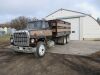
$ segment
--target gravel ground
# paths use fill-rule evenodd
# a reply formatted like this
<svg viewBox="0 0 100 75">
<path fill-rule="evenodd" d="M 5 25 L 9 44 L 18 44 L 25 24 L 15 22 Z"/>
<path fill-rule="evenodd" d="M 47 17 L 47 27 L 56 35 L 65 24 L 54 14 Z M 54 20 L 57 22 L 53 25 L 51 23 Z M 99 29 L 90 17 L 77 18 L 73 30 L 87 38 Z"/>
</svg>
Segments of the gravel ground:
<svg viewBox="0 0 100 75">
<path fill-rule="evenodd" d="M 98 51 L 100 51 L 100 41 L 71 41 L 66 45 L 57 45 L 54 47 L 50 48 L 50 50 L 48 50 L 48 52 L 53 53 L 64 54 L 68 54 L 81 55 L 86 55 L 84 56 L 89 55 Z"/>
<path fill-rule="evenodd" d="M 86 56 L 78 54 L 73 54 L 69 53 L 71 54 L 66 53 L 62 54 L 64 53 L 58 54 L 60 53 L 53 53 L 47 52 L 45 56 L 42 58 L 35 58 L 34 54 L 25 54 L 23 53 L 19 54 L 15 54 L 14 52 L 7 48 L 0 48 L 0 75 L 100 75 L 100 52 L 97 52 L 92 54 L 88 53 L 91 55 Z M 74 47 L 77 48 L 79 47 L 78 51 L 79 50 L 82 48 L 80 47 L 84 48 L 85 49 L 82 49 L 82 50 L 87 51 L 85 50 L 83 50 L 86 49 L 88 48 L 85 48 L 84 47 L 89 47 L 91 50 L 91 46 L 95 51 L 95 47 L 96 49 L 100 49 L 99 46 L 100 46 L 99 42 L 89 42 L 91 43 L 87 42 L 83 41 L 85 42 L 81 42 L 83 43 L 78 45 L 78 43 L 73 42 L 73 45 L 71 45 L 72 42 L 62 47 L 57 45 L 57 47 L 52 48 L 55 49 L 53 48 L 57 49 L 62 50 L 66 49 L 67 52 L 67 46 L 70 45 L 74 48 Z M 47 51 L 51 50 L 53 49 L 50 49 Z M 60 48 L 57 48 L 58 47 Z"/>
</svg>

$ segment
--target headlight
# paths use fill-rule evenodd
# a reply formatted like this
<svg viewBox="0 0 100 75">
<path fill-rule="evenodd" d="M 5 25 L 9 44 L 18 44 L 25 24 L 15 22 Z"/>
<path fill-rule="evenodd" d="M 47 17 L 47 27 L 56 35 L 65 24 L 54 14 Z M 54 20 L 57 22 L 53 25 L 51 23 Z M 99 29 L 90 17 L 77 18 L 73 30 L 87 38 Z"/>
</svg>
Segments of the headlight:
<svg viewBox="0 0 100 75">
<path fill-rule="evenodd" d="M 31 39 L 31 43 L 34 43 L 36 41 L 33 39 Z"/>
<path fill-rule="evenodd" d="M 13 39 L 10 39 L 10 42 L 13 43 Z"/>
</svg>

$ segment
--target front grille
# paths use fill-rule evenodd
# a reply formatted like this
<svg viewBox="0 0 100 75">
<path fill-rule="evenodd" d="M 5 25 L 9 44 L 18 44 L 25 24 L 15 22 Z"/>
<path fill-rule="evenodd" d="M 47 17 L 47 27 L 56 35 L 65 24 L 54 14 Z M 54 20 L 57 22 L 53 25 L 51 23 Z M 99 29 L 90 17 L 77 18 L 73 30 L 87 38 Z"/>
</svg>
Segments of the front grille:
<svg viewBox="0 0 100 75">
<path fill-rule="evenodd" d="M 25 32 L 18 32 L 14 33 L 14 45 L 19 46 L 29 46 L 29 37 L 27 33 Z"/>
</svg>

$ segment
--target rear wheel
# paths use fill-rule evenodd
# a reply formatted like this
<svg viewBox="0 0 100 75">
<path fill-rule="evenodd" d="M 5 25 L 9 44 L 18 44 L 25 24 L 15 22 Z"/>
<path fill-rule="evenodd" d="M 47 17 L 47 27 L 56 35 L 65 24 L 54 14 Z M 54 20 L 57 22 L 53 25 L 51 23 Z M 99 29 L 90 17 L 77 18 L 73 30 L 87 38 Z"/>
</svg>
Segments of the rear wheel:
<svg viewBox="0 0 100 75">
<path fill-rule="evenodd" d="M 64 38 L 63 36 L 63 40 L 62 44 L 65 45 L 67 41 L 65 36 Z"/>
<path fill-rule="evenodd" d="M 65 45 L 67 41 L 65 36 L 64 38 L 63 36 L 63 44 Z"/>
<path fill-rule="evenodd" d="M 36 57 L 43 57 L 45 55 L 46 51 L 46 46 L 44 42 L 38 42 L 35 54 Z"/>
<path fill-rule="evenodd" d="M 60 44 L 65 45 L 67 41 L 66 37 L 64 36 L 60 37 L 57 39 L 58 44 Z"/>
<path fill-rule="evenodd" d="M 69 40 L 69 36 L 66 36 L 66 43 L 69 43 L 70 39 Z"/>
</svg>

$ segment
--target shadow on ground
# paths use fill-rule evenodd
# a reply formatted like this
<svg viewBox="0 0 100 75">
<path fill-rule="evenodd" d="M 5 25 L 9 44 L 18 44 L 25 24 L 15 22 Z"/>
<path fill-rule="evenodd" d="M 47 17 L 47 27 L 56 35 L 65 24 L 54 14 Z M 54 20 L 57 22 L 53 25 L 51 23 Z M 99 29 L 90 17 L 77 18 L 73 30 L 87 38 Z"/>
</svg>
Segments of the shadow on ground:
<svg viewBox="0 0 100 75">
<path fill-rule="evenodd" d="M 71 55 L 58 54 L 48 53 L 44 56 L 46 57 L 40 58 L 35 58 L 33 54 L 17 54 L 11 51 L 12 50 L 4 49 L 6 50 L 2 49 L 0 51 L 0 74 L 3 75 L 100 75 L 100 55 L 95 56 L 95 54 L 88 56 Z"/>
</svg>

